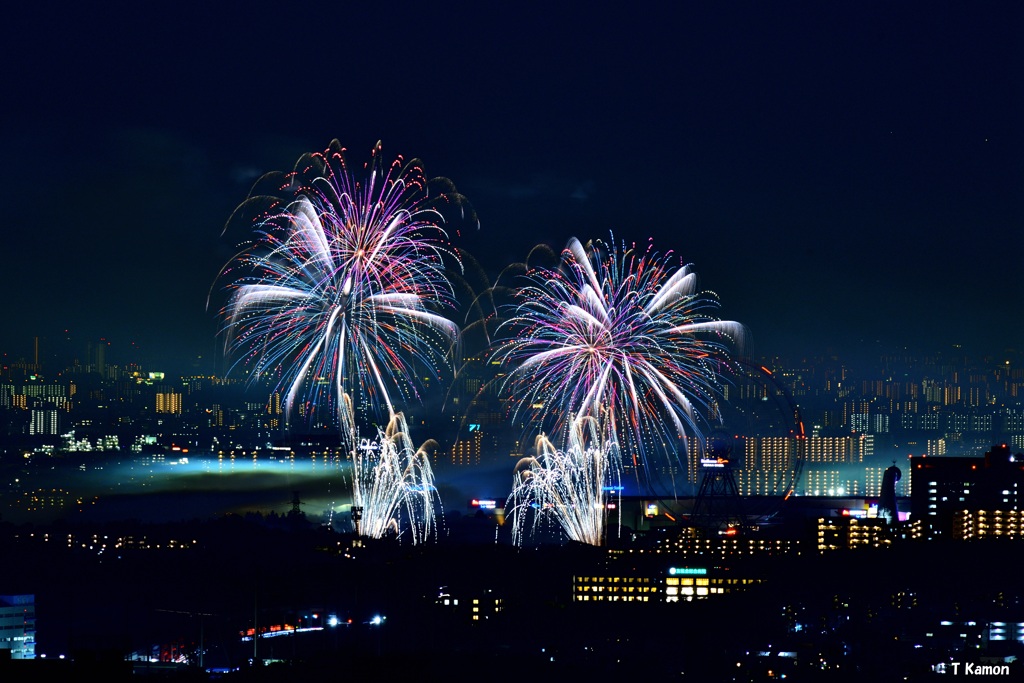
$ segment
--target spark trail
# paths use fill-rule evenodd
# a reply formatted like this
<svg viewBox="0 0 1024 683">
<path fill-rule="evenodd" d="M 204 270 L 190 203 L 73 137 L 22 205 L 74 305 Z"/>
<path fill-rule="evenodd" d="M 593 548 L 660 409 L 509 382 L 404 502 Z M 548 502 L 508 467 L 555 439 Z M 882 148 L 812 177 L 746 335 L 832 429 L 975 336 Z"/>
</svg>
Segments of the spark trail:
<svg viewBox="0 0 1024 683">
<path fill-rule="evenodd" d="M 526 273 L 527 285 L 519 290 L 515 312 L 503 326 L 504 340 L 493 357 L 510 370 L 502 390 L 512 400 L 513 418 L 552 434 L 570 434 L 569 425 L 588 417 L 597 421 L 602 441 L 616 445 L 639 476 L 657 463 L 656 456 L 669 456 L 678 441 L 690 459 L 701 446 L 699 436 L 719 397 L 719 368 L 728 362 L 730 349 L 743 338 L 742 325 L 714 317 L 719 302 L 713 292 L 698 290 L 696 276 L 689 265 L 674 268 L 671 255 L 595 242 L 585 246 L 574 237 L 562 253 L 560 268 L 538 268 Z"/>
<path fill-rule="evenodd" d="M 545 522 L 554 519 L 570 540 L 593 545 L 604 544 L 608 494 L 605 487 L 617 481 L 617 449 L 615 444 L 601 439 L 596 421 L 585 419 L 571 426 L 567 448 L 559 450 L 544 435 L 537 438 L 537 456 L 522 459 L 516 467 L 509 507 L 513 526 L 513 543 L 523 545 L 527 535 L 536 532 Z"/>
<path fill-rule="evenodd" d="M 241 222 L 248 236 L 217 278 L 229 295 L 220 312 L 227 356 L 248 371 L 251 383 L 269 378 L 283 395 L 287 424 L 299 412 L 307 421 L 327 406 L 353 459 L 353 505 L 364 509 L 362 533 L 376 538 L 407 525 L 414 543 L 427 539 L 434 525 L 435 492 L 430 464 L 422 450 L 413 449 L 404 419 L 395 402 L 421 398 L 419 378 L 428 373 L 439 380 L 439 368 L 450 364 L 460 339 L 459 328 L 441 313 L 455 309 L 452 288 L 446 274 L 446 260 L 462 267 L 450 246 L 439 205 L 463 200 L 443 178 L 428 181 L 418 161 L 383 163 L 380 142 L 360 174 L 352 171 L 336 139 L 324 152 L 302 155 L 291 173 L 264 175 L 248 200 L 237 208 L 224 231 Z M 357 415 L 387 415 L 387 425 L 370 444 L 357 444 Z M 442 191 L 431 195 L 431 185 Z"/>
<path fill-rule="evenodd" d="M 353 507 L 362 508 L 362 517 L 359 529 L 360 535 L 378 539 L 390 534 L 401 536 L 403 528 L 408 530 L 413 544 L 424 542 L 436 531 L 435 507 L 439 504 L 426 445 L 417 449 L 413 447 L 404 415 L 394 414 L 386 428 L 378 431 L 376 440 L 364 440 L 356 447 L 353 457 Z"/>
<path fill-rule="evenodd" d="M 453 308 L 452 290 L 445 273 L 445 259 L 458 260 L 449 246 L 438 204 L 461 199 L 453 190 L 433 196 L 428 193 L 428 181 L 417 161 L 405 164 L 400 157 L 385 167 L 379 142 L 362 174 L 353 173 L 337 140 L 326 151 L 302 156 L 291 173 L 266 175 L 256 186 L 270 188 L 269 194 L 255 193 L 236 210 L 228 226 L 240 220 L 251 226 L 248 239 L 218 276 L 230 294 L 221 314 L 227 354 L 248 370 L 251 381 L 270 377 L 284 396 L 287 417 L 292 418 L 297 405 L 307 417 L 323 404 L 333 406 L 344 438 L 353 438 L 355 408 L 368 408 L 392 416 L 396 398 L 419 398 L 418 369 L 436 374 L 459 339 L 458 327 L 440 313 Z"/>
</svg>

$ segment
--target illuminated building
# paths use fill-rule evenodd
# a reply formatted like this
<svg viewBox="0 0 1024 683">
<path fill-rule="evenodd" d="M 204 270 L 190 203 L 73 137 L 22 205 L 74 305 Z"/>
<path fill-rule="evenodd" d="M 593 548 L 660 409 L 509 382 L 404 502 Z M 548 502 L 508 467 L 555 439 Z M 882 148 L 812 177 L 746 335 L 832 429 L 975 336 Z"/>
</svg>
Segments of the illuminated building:
<svg viewBox="0 0 1024 683">
<path fill-rule="evenodd" d="M 881 491 L 882 481 L 886 467 L 865 467 L 865 486 L 864 495 L 871 497 L 878 497 Z"/>
<path fill-rule="evenodd" d="M 156 394 L 156 404 L 155 409 L 157 413 L 173 414 L 180 415 L 182 411 L 182 394 L 175 392 L 161 392 Z"/>
<path fill-rule="evenodd" d="M 46 399 L 55 403 L 61 403 L 66 400 L 67 394 L 66 388 L 62 385 L 44 384 L 26 384 L 23 388 L 23 393 L 27 396 L 37 398 Z"/>
<path fill-rule="evenodd" d="M 281 404 L 281 396 L 279 392 L 273 392 L 269 398 L 266 407 L 267 414 L 276 416 L 280 416 L 283 412 Z"/>
<path fill-rule="evenodd" d="M 795 437 L 745 437 L 743 468 L 734 468 L 737 486 L 741 496 L 776 495 L 785 488 L 798 456 L 798 445 Z M 873 453 L 874 435 L 857 434 L 837 437 L 813 436 L 805 439 L 805 463 L 812 466 L 818 464 L 849 464 L 862 462 Z M 852 494 L 853 482 L 839 481 L 837 473 L 813 474 L 809 470 L 804 488 L 807 495 L 825 495 L 829 489 L 836 491 L 842 489 L 847 494 Z"/>
<path fill-rule="evenodd" d="M 923 522 L 925 535 L 930 538 L 954 532 L 953 520 L 955 513 L 962 511 L 1001 511 L 1019 510 L 1024 492 L 1024 458 L 1012 454 L 1007 444 L 992 447 L 983 458 L 961 457 L 911 457 L 911 513 L 913 518 Z"/>
<path fill-rule="evenodd" d="M 796 439 L 788 437 L 749 437 L 744 440 L 744 469 L 748 470 L 775 471 L 784 471 L 791 468 L 793 460 L 796 456 Z"/>
<path fill-rule="evenodd" d="M 31 409 L 31 419 L 29 433 L 33 435 L 55 435 L 59 434 L 58 414 L 57 408 L 49 404 L 42 404 Z"/>
<path fill-rule="evenodd" d="M 487 621 L 501 613 L 504 609 L 504 601 L 489 589 L 466 592 L 459 597 L 447 586 L 442 586 L 435 600 L 436 605 L 451 613 L 473 622 Z"/>
<path fill-rule="evenodd" d="M 870 547 L 875 548 L 889 546 L 891 542 L 888 522 L 880 518 L 859 518 L 852 516 L 818 517 L 817 527 L 818 551 L 823 552 L 844 549 L 850 550 L 862 547 Z"/>
<path fill-rule="evenodd" d="M 733 469 L 739 494 L 743 496 L 771 495 L 784 489 L 790 479 L 788 470 L 771 471 L 763 470 L 755 470 Z"/>
<path fill-rule="evenodd" d="M 757 584 L 762 583 L 762 579 L 734 577 L 728 569 L 705 566 L 674 566 L 655 572 L 635 572 L 628 575 L 610 572 L 573 576 L 573 602 L 624 603 L 670 603 L 691 601 L 748 589 Z"/>
<path fill-rule="evenodd" d="M 810 469 L 805 471 L 805 478 L 803 494 L 813 496 L 837 496 L 852 495 L 850 483 L 840 478 L 841 474 L 839 470 L 826 470 Z"/>
<path fill-rule="evenodd" d="M 990 511 L 982 510 L 961 510 L 954 513 L 952 533 L 954 538 L 960 540 L 991 538 L 997 537 L 1018 540 L 1022 538 L 1022 522 L 1024 522 L 1024 512 L 1014 509 L 1005 511 L 1001 510 Z"/>
<path fill-rule="evenodd" d="M 856 463 L 863 462 L 864 458 L 873 452 L 873 437 L 869 435 L 859 434 L 850 436 L 832 437 L 813 436 L 807 439 L 806 462 L 811 463 Z"/>
<path fill-rule="evenodd" d="M 684 527 L 676 538 L 660 542 L 655 552 L 668 553 L 680 558 L 704 558 L 712 560 L 725 560 L 745 557 L 762 556 L 771 556 L 778 557 L 799 554 L 800 542 L 796 539 L 768 537 L 757 533 L 742 534 L 738 533 L 709 534 L 692 527 Z"/>
<path fill-rule="evenodd" d="M 665 603 L 702 599 L 747 589 L 764 581 L 761 579 L 729 577 L 717 568 L 699 567 L 670 567 L 664 580 Z"/>
<path fill-rule="evenodd" d="M 8 595 L 0 596 L 0 649 L 9 650 L 11 659 L 35 659 L 35 638 L 36 628 L 34 595 L 28 595 Z"/>
<path fill-rule="evenodd" d="M 999 409 L 998 414 L 1000 418 L 1001 426 L 1002 433 L 1011 433 L 1024 434 L 1024 410 L 1017 408 L 1012 408 L 1004 407 Z"/>
<path fill-rule="evenodd" d="M 582 576 L 573 576 L 573 602 L 652 602 L 658 599 L 659 588 L 656 581 L 648 576 L 599 575 L 591 574 Z"/>
<path fill-rule="evenodd" d="M 469 433 L 468 438 L 460 438 L 453 444 L 450 451 L 451 459 L 451 463 L 458 466 L 473 465 L 479 465 L 481 458 L 483 435 L 479 424 L 471 424 L 469 427 Z"/>
<path fill-rule="evenodd" d="M 790 473 L 794 467 L 798 452 L 796 439 L 787 437 L 746 437 L 744 441 L 743 468 L 732 467 L 739 495 L 746 496 L 773 495 L 787 487 L 790 481 Z"/>
</svg>

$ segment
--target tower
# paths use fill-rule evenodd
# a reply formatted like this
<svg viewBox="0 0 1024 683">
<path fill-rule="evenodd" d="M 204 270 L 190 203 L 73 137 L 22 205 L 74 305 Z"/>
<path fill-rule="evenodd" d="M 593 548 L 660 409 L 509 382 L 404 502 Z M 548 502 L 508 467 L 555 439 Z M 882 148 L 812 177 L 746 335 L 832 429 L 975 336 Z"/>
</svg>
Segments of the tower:
<svg viewBox="0 0 1024 683">
<path fill-rule="evenodd" d="M 878 511 L 878 516 L 884 518 L 887 522 L 891 524 L 899 520 L 898 516 L 895 487 L 897 482 L 901 479 L 902 474 L 900 469 L 895 464 L 893 460 L 893 465 L 886 469 L 883 475 L 880 495 L 880 499 Z"/>
<path fill-rule="evenodd" d="M 739 528 L 745 525 L 741 501 L 730 458 L 731 448 L 726 440 L 716 440 L 711 443 L 709 456 L 701 459 L 702 482 L 690 518 L 691 526 L 715 532 L 731 528 Z"/>
</svg>

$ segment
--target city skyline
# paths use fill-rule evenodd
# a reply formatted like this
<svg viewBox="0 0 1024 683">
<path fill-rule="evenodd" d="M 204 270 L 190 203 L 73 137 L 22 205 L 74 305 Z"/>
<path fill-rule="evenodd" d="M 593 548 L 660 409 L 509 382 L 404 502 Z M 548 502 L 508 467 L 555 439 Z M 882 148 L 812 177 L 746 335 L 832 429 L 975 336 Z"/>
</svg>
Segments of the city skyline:
<svg viewBox="0 0 1024 683">
<path fill-rule="evenodd" d="M 700 274 L 702 287 L 719 293 L 724 317 L 747 325 L 753 355 L 862 354 L 870 348 L 940 348 L 957 342 L 984 355 L 1020 345 L 1022 170 L 1019 75 L 1020 9 L 1008 3 L 977 10 L 940 4 L 927 12 L 881 5 L 789 11 L 760 6 L 731 9 L 688 8 L 656 15 L 552 12 L 538 23 L 527 13 L 478 10 L 457 17 L 348 8 L 336 16 L 352 49 L 336 51 L 320 39 L 274 52 L 277 25 L 268 18 L 209 9 L 207 15 L 140 10 L 109 17 L 63 15 L 41 22 L 32 9 L 15 10 L 21 30 L 8 46 L 14 123 L 0 135 L 5 167 L 1 193 L 11 211 L 6 269 L 11 283 L 0 345 L 6 363 L 31 355 L 34 336 L 53 338 L 67 328 L 77 340 L 109 339 L 185 371 L 198 355 L 215 356 L 217 323 L 204 304 L 217 272 L 232 251 L 219 232 L 260 173 L 287 170 L 300 154 L 324 149 L 333 137 L 361 160 L 379 138 L 386 154 L 422 158 L 428 175 L 447 176 L 467 198 L 480 222 L 450 223 L 452 244 L 472 255 L 492 275 L 542 241 L 559 251 L 572 235 L 584 241 L 608 237 L 671 251 Z M 191 51 L 160 37 L 163 33 L 191 39 Z M 346 63 L 342 79 L 332 71 L 336 59 Z M 409 48 L 383 48 L 385 36 Z"/>
<path fill-rule="evenodd" d="M 1024 277 L 1024 78 L 1024 5 L 894 4 L 873 0 L 855 5 L 402 5 L 195 4 L 20 5 L 5 12 L 0 197 L 7 209 L 0 357 L 0 614 L 0 679 L 55 676 L 115 680 L 155 672 L 169 679 L 302 680 L 348 672 L 392 679 L 666 677 L 712 680 L 917 680 L 943 673 L 1018 676 L 1024 651 L 1024 583 L 1011 558 L 1024 537 Z"/>
</svg>

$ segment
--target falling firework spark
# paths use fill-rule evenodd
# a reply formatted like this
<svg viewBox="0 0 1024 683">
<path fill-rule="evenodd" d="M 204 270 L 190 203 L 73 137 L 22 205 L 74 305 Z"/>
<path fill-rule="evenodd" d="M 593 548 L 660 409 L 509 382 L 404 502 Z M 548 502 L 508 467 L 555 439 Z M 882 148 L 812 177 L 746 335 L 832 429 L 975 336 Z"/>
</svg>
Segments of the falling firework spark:
<svg viewBox="0 0 1024 683">
<path fill-rule="evenodd" d="M 459 338 L 458 327 L 439 313 L 453 306 L 452 288 L 445 274 L 444 256 L 459 260 L 449 248 L 437 203 L 461 199 L 449 185 L 449 192 L 430 197 L 427 178 L 416 161 L 405 165 L 401 158 L 385 167 L 379 142 L 360 176 L 351 172 L 339 143 L 334 140 L 325 152 L 301 156 L 292 173 L 265 175 L 260 184 L 271 186 L 271 194 L 256 193 L 238 208 L 228 224 L 244 220 L 251 236 L 219 275 L 230 293 L 222 314 L 227 352 L 248 369 L 251 381 L 271 377 L 283 393 L 286 416 L 290 419 L 297 408 L 307 419 L 323 406 L 333 407 L 344 442 L 353 450 L 353 506 L 363 511 L 362 534 L 378 538 L 406 524 L 415 543 L 427 539 L 433 526 L 435 492 L 430 466 L 424 452 L 412 449 L 405 420 L 395 409 L 393 396 L 417 397 L 422 368 L 435 376 Z M 364 409 L 377 413 L 385 408 L 390 422 L 376 440 L 357 444 L 356 411 Z"/>
<path fill-rule="evenodd" d="M 523 459 L 517 464 L 509 507 L 513 520 L 513 542 L 521 546 L 528 534 L 553 518 L 571 540 L 592 545 L 603 545 L 607 510 L 607 485 L 617 482 L 617 450 L 614 443 L 600 439 L 596 421 L 586 419 L 573 425 L 566 450 L 559 450 L 544 436 L 537 437 L 537 456 Z"/>
<path fill-rule="evenodd" d="M 253 222 L 250 239 L 220 273 L 231 295 L 222 311 L 227 353 L 248 369 L 251 379 L 272 378 L 285 398 L 286 415 L 291 417 L 297 405 L 307 417 L 323 405 L 334 406 L 344 438 L 354 438 L 354 408 L 365 408 L 394 414 L 393 393 L 409 398 L 418 396 L 417 369 L 424 368 L 435 375 L 458 338 L 458 327 L 439 313 L 452 305 L 451 288 L 445 274 L 444 257 L 452 256 L 436 202 L 459 198 L 452 193 L 429 197 L 427 179 L 417 162 L 404 164 L 401 157 L 385 168 L 379 142 L 361 176 L 352 173 L 337 140 L 325 152 L 303 155 L 291 173 L 267 175 L 261 183 L 273 186 L 273 196 L 256 193 L 235 211 L 229 226 L 237 219 Z"/>
<path fill-rule="evenodd" d="M 506 338 L 494 357 L 511 369 L 503 390 L 513 398 L 514 419 L 523 423 L 539 422 L 547 433 L 564 433 L 566 425 L 588 416 L 599 420 L 604 440 L 618 445 L 627 461 L 645 473 L 654 454 L 674 451 L 674 442 L 682 439 L 684 452 L 700 431 L 718 396 L 718 367 L 727 360 L 730 347 L 742 338 L 742 325 L 713 317 L 718 298 L 711 292 L 698 292 L 696 276 L 688 265 L 673 269 L 671 255 L 594 243 L 585 247 L 574 237 L 564 250 L 560 269 L 536 269 L 527 274 L 528 284 L 519 292 L 517 309 L 505 326 Z"/>
<path fill-rule="evenodd" d="M 353 455 L 353 509 L 361 509 L 360 535 L 377 538 L 392 534 L 400 537 L 403 527 L 410 531 L 412 544 L 426 541 L 435 530 L 435 506 L 438 502 L 428 455 L 422 446 L 419 450 L 413 447 L 404 416 L 400 413 L 393 415 L 386 429 L 378 431 L 378 437 L 373 440 L 367 439 L 358 444 Z"/>
</svg>

